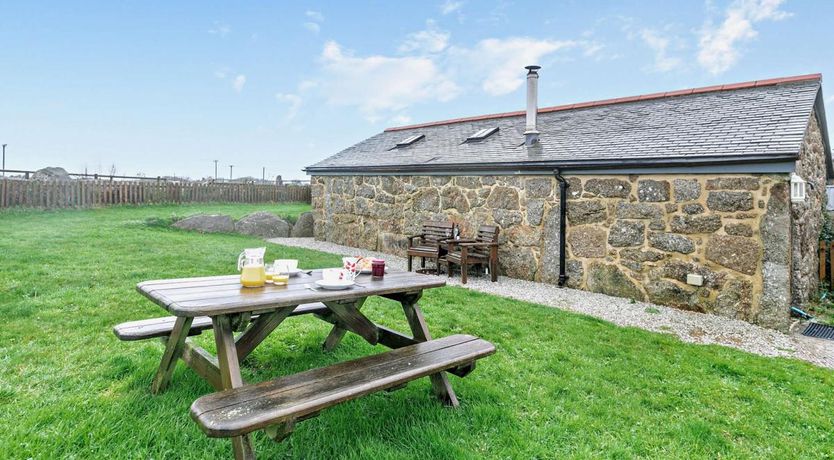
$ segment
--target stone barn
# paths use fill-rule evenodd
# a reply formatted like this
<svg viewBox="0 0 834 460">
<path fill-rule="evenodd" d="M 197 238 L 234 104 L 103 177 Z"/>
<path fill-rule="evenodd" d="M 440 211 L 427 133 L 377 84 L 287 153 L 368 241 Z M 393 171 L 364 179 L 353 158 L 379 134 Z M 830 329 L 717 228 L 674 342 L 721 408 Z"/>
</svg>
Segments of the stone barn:
<svg viewBox="0 0 834 460">
<path fill-rule="evenodd" d="M 788 323 L 790 306 L 806 304 L 818 290 L 818 242 L 827 182 L 833 174 L 819 74 L 723 85 L 543 108 L 537 108 L 538 67 L 530 66 L 527 75 L 527 108 L 523 111 L 485 115 L 390 128 L 305 169 L 311 176 L 316 239 L 403 255 L 408 235 L 418 233 L 424 220 L 451 219 L 459 224 L 465 237 L 481 224 L 501 226 L 500 274 L 735 318 L 782 330 Z"/>
</svg>

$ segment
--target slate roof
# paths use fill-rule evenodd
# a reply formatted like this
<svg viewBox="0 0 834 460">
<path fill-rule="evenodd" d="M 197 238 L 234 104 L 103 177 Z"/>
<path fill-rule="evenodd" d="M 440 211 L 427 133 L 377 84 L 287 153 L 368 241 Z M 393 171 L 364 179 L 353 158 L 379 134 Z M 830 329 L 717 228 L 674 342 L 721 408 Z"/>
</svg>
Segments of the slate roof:
<svg viewBox="0 0 834 460">
<path fill-rule="evenodd" d="M 308 174 L 348 172 L 393 172 L 470 171 L 505 168 L 511 170 L 596 167 L 681 165 L 786 161 L 797 158 L 811 112 L 816 108 L 826 139 L 826 153 L 830 159 L 821 94 L 821 75 L 810 75 L 694 89 L 539 109 L 538 124 L 540 144 L 530 149 L 523 146 L 525 119 L 523 111 L 443 121 L 388 129 L 307 168 Z M 480 129 L 498 126 L 500 131 L 479 142 L 463 142 Z M 397 143 L 413 135 L 425 135 L 422 139 L 406 147 L 393 148 Z"/>
</svg>

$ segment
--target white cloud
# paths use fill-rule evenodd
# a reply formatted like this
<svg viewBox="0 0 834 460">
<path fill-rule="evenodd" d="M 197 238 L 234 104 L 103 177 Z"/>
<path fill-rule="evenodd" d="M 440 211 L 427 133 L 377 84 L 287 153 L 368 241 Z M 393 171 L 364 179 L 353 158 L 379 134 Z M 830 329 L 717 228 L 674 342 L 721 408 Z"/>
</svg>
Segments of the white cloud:
<svg viewBox="0 0 834 460">
<path fill-rule="evenodd" d="M 669 56 L 668 51 L 670 44 L 670 40 L 657 31 L 650 29 L 643 29 L 639 31 L 639 36 L 642 40 L 654 53 L 654 62 L 651 68 L 655 71 L 660 72 L 668 72 L 679 68 L 683 63 L 682 59 L 678 57 Z"/>
<path fill-rule="evenodd" d="M 308 10 L 305 12 L 305 16 L 309 19 L 306 22 L 302 23 L 302 26 L 312 33 L 317 34 L 321 31 L 321 23 L 324 22 L 324 17 L 322 13 L 318 11 Z"/>
<path fill-rule="evenodd" d="M 421 31 L 415 32 L 408 35 L 405 40 L 398 48 L 400 53 L 408 53 L 412 52 L 425 53 L 437 53 L 441 52 L 447 48 L 450 36 L 448 32 L 443 31 L 438 28 L 434 20 L 428 20 L 426 23 L 426 29 Z"/>
<path fill-rule="evenodd" d="M 213 35 L 217 35 L 221 37 L 225 37 L 227 35 L 231 32 L 231 27 L 227 24 L 222 23 L 217 21 L 215 21 L 212 27 L 207 31 Z"/>
<path fill-rule="evenodd" d="M 285 116 L 287 120 L 291 120 L 296 117 L 300 109 L 303 104 L 303 100 L 301 96 L 297 94 L 277 93 L 276 95 L 276 99 L 281 102 L 287 105 L 287 111 Z"/>
<path fill-rule="evenodd" d="M 358 57 L 343 49 L 338 43 L 331 41 L 325 44 L 321 57 L 325 75 L 322 80 L 321 89 L 329 104 L 341 106 L 356 106 L 370 121 L 377 121 L 387 113 L 399 111 L 417 103 L 428 101 L 447 101 L 457 96 L 459 89 L 456 84 L 443 74 L 436 63 L 429 57 L 392 57 L 376 55 L 364 57 Z"/>
<path fill-rule="evenodd" d="M 788 18 L 791 14 L 779 9 L 784 0 L 736 0 L 725 10 L 723 23 L 716 27 L 708 22 L 703 27 L 700 33 L 698 59 L 699 64 L 713 75 L 719 74 L 731 68 L 738 60 L 740 56 L 739 44 L 754 39 L 758 33 L 754 27 L 756 23 L 768 20 L 777 21 Z"/>
<path fill-rule="evenodd" d="M 528 65 L 540 64 L 545 57 L 558 51 L 574 48 L 580 48 L 589 49 L 590 43 L 570 40 L 556 40 L 538 39 L 527 37 L 513 37 L 505 39 L 486 39 L 481 41 L 473 48 L 453 48 L 450 52 L 453 62 L 466 67 L 461 72 L 479 76 L 480 84 L 483 90 L 490 95 L 500 95 L 507 94 L 516 90 L 524 84 L 525 74 L 523 68 Z"/>
<path fill-rule="evenodd" d="M 234 79 L 232 83 L 232 85 L 235 91 L 239 93 L 242 91 L 246 83 L 246 76 L 242 74 L 238 74 Z"/>
<path fill-rule="evenodd" d="M 460 10 L 464 3 L 463 1 L 445 0 L 440 7 L 441 12 L 444 16 Z"/>
<path fill-rule="evenodd" d="M 304 14 L 311 20 L 320 23 L 320 22 L 324 22 L 324 17 L 322 13 L 318 11 L 308 10 Z"/>
</svg>

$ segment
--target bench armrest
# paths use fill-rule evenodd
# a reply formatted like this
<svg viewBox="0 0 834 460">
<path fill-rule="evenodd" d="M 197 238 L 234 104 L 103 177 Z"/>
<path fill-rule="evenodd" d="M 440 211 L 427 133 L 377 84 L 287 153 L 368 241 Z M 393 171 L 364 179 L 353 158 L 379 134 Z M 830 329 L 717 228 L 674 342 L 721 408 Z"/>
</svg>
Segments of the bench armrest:
<svg viewBox="0 0 834 460">
<path fill-rule="evenodd" d="M 422 233 L 418 235 L 409 235 L 405 237 L 408 239 L 408 247 L 410 247 L 414 245 L 414 239 L 417 238 L 426 238 L 426 233 Z"/>
<path fill-rule="evenodd" d="M 495 247 L 499 246 L 499 243 L 495 242 L 467 242 L 459 244 L 462 247 L 477 247 L 481 246 L 486 247 Z"/>
</svg>

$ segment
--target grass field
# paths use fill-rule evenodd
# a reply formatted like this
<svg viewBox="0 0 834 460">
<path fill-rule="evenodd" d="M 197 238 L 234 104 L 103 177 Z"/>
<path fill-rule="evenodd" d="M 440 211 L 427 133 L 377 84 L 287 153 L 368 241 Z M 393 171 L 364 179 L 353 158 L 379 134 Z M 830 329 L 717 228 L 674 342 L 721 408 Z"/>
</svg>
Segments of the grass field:
<svg viewBox="0 0 834 460">
<path fill-rule="evenodd" d="M 301 423 L 289 440 L 277 445 L 258 432 L 253 439 L 260 458 L 615 458 L 833 458 L 834 447 L 834 372 L 787 359 L 769 359 L 722 347 L 687 345 L 672 337 L 614 325 L 546 307 L 448 287 L 427 292 L 421 303 L 434 336 L 463 332 L 483 337 L 497 345 L 498 353 L 484 360 L 466 380 L 450 377 L 462 404 L 458 410 L 443 408 L 432 399 L 427 378 L 396 392 L 377 394 L 327 410 L 318 417 Z M 135 283 L 148 279 L 233 273 L 239 250 L 262 242 L 239 235 L 203 235 L 167 229 L 159 221 L 198 212 L 224 212 L 239 216 L 258 208 L 292 216 L 306 209 L 306 205 L 207 205 L 175 207 L 118 208 L 61 212 L 21 211 L 0 213 L 0 450 L 3 458 L 231 458 L 231 442 L 204 437 L 187 413 L 191 402 L 212 389 L 180 363 L 169 391 L 153 397 L 148 389 L 163 348 L 158 341 L 123 343 L 109 331 L 118 322 L 164 315 L 162 310 L 134 292 Z M 329 327 L 313 318 L 290 318 L 244 364 L 244 379 L 259 381 L 384 350 L 349 335 L 333 354 L 319 349 Z M 268 258 L 298 257 L 305 268 L 334 266 L 340 258 L 319 252 L 268 245 Z M 373 319 L 407 331 L 401 312 L 390 302 L 374 298 L 363 310 Z M 213 349 L 211 333 L 197 338 L 206 348 Z"/>
</svg>

